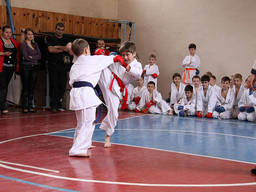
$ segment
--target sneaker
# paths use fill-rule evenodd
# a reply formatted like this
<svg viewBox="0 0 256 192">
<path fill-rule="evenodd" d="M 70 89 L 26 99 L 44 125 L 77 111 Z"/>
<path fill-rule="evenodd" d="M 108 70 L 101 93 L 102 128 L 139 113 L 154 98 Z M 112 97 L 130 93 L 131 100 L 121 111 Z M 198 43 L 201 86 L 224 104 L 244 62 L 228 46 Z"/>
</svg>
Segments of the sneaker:
<svg viewBox="0 0 256 192">
<path fill-rule="evenodd" d="M 61 107 L 57 109 L 59 110 L 57 111 L 61 111 L 61 112 L 65 111 L 65 109 Z"/>
</svg>

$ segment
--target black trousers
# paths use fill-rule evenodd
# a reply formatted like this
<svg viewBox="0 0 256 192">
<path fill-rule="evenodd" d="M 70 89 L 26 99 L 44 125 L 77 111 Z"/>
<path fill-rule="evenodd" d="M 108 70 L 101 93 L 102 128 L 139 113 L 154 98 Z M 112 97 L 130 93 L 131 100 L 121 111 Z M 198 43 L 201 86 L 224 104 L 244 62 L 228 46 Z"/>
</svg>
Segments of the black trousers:
<svg viewBox="0 0 256 192">
<path fill-rule="evenodd" d="M 36 66 L 22 66 L 21 72 L 22 88 L 22 108 L 25 109 L 33 108 L 34 92 L 35 87 L 36 83 L 37 75 L 37 70 Z"/>
<path fill-rule="evenodd" d="M 58 67 L 54 68 L 49 68 L 49 74 L 50 92 L 50 102 L 51 108 L 57 109 L 62 107 L 62 100 L 66 90 L 67 76 L 67 70 L 63 67 L 64 68 Z"/>
<path fill-rule="evenodd" d="M 8 90 L 8 86 L 13 74 L 15 69 L 13 68 L 15 67 L 7 67 L 3 66 L 3 69 L 1 73 L 0 71 L 0 110 L 6 110 L 8 107 L 6 99 L 7 97 Z"/>
</svg>

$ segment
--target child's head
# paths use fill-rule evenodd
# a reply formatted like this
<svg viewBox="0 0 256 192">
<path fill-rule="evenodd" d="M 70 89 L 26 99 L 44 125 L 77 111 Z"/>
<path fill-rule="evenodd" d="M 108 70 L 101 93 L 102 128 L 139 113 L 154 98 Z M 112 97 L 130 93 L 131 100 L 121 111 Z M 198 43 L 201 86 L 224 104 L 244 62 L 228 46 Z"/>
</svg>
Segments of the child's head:
<svg viewBox="0 0 256 192">
<path fill-rule="evenodd" d="M 181 81 L 181 75 L 178 73 L 174 73 L 173 78 L 173 82 L 175 85 L 179 85 Z"/>
<path fill-rule="evenodd" d="M 104 49 L 105 47 L 105 43 L 103 39 L 99 39 L 97 42 L 97 48 L 100 49 Z"/>
<path fill-rule="evenodd" d="M 135 43 L 128 41 L 124 43 L 121 47 L 119 51 L 120 51 L 121 55 L 123 58 L 126 64 L 130 64 L 134 59 L 136 56 L 136 48 Z"/>
<path fill-rule="evenodd" d="M 210 83 L 210 77 L 208 75 L 204 75 L 201 77 L 201 81 L 203 88 L 204 89 L 208 89 L 208 87 Z"/>
<path fill-rule="evenodd" d="M 151 55 L 150 53 L 149 60 L 149 64 L 152 65 L 156 63 L 156 56 L 153 52 Z"/>
<path fill-rule="evenodd" d="M 78 57 L 79 56 L 83 54 L 86 55 L 90 55 L 90 50 L 89 45 L 87 41 L 83 39 L 77 39 L 73 41 L 72 45 L 71 49 L 72 47 L 72 53 L 73 51 L 74 55 Z"/>
<path fill-rule="evenodd" d="M 155 83 L 153 81 L 149 81 L 147 85 L 147 90 L 148 88 L 149 93 L 153 93 L 153 92 L 155 88 Z"/>
<path fill-rule="evenodd" d="M 137 86 L 142 87 L 144 84 L 144 79 L 145 78 L 141 77 L 135 82 L 137 82 Z"/>
<path fill-rule="evenodd" d="M 196 45 L 193 43 L 191 43 L 191 45 L 190 43 L 188 47 L 190 55 L 194 56 L 196 51 Z"/>
<path fill-rule="evenodd" d="M 200 85 L 200 76 L 197 75 L 193 76 L 192 81 L 192 82 L 194 86 L 194 87 L 198 88 Z"/>
<path fill-rule="evenodd" d="M 210 85 L 213 86 L 216 84 L 216 78 L 213 74 L 211 77 L 210 75 Z"/>
<path fill-rule="evenodd" d="M 204 74 L 209 76 L 209 77 L 213 76 L 212 72 L 209 71 Z"/>
<path fill-rule="evenodd" d="M 229 77 L 228 76 L 224 76 L 223 78 L 222 76 L 221 83 L 221 88 L 226 90 L 229 89 L 230 85 L 230 81 L 231 81 Z"/>
<path fill-rule="evenodd" d="M 190 85 L 186 85 L 185 90 L 185 94 L 187 99 L 190 100 L 192 98 L 193 94 L 193 87 Z"/>
<path fill-rule="evenodd" d="M 243 79 L 242 81 L 242 75 L 238 73 L 236 73 L 233 77 L 233 81 L 235 86 L 238 87 L 240 87 L 242 83 Z"/>
</svg>

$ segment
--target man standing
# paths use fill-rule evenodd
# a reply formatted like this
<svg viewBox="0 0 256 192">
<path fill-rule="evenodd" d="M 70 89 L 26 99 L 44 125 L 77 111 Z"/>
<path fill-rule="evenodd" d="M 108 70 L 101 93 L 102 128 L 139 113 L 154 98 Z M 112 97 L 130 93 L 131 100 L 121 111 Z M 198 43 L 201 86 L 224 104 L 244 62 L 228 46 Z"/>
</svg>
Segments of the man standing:
<svg viewBox="0 0 256 192">
<path fill-rule="evenodd" d="M 48 58 L 49 81 L 50 83 L 50 100 L 51 110 L 54 114 L 57 110 L 62 111 L 64 111 L 62 104 L 63 97 L 66 89 L 67 75 L 68 68 L 70 61 L 70 59 L 67 53 L 66 43 L 67 45 L 68 41 L 63 38 L 64 31 L 65 27 L 63 23 L 57 23 L 56 26 L 55 30 L 55 34 L 54 36 L 50 36 L 47 38 Z"/>
</svg>

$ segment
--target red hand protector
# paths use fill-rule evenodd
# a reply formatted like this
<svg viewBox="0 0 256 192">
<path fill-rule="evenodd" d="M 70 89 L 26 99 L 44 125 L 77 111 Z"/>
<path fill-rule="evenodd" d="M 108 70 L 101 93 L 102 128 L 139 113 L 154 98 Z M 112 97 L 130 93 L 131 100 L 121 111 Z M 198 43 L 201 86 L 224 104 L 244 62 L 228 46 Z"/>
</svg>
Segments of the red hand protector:
<svg viewBox="0 0 256 192">
<path fill-rule="evenodd" d="M 153 74 L 152 75 L 152 76 L 154 79 L 158 77 L 159 76 L 155 73 Z"/>
<path fill-rule="evenodd" d="M 202 112 L 198 111 L 197 111 L 196 115 L 198 118 L 202 118 L 203 116 L 202 117 Z"/>
<path fill-rule="evenodd" d="M 94 54 L 97 55 L 104 55 L 104 53 L 105 53 L 103 49 L 97 49 Z"/>
<path fill-rule="evenodd" d="M 140 99 L 139 95 L 137 98 L 136 96 L 133 100 L 137 106 L 138 102 L 139 104 Z"/>
<path fill-rule="evenodd" d="M 208 113 L 205 117 L 208 118 L 212 118 L 212 113 Z"/>
<path fill-rule="evenodd" d="M 115 56 L 113 60 L 114 62 L 118 62 L 125 68 L 128 66 L 124 61 L 122 57 L 120 55 L 116 55 L 118 56 Z"/>
</svg>

